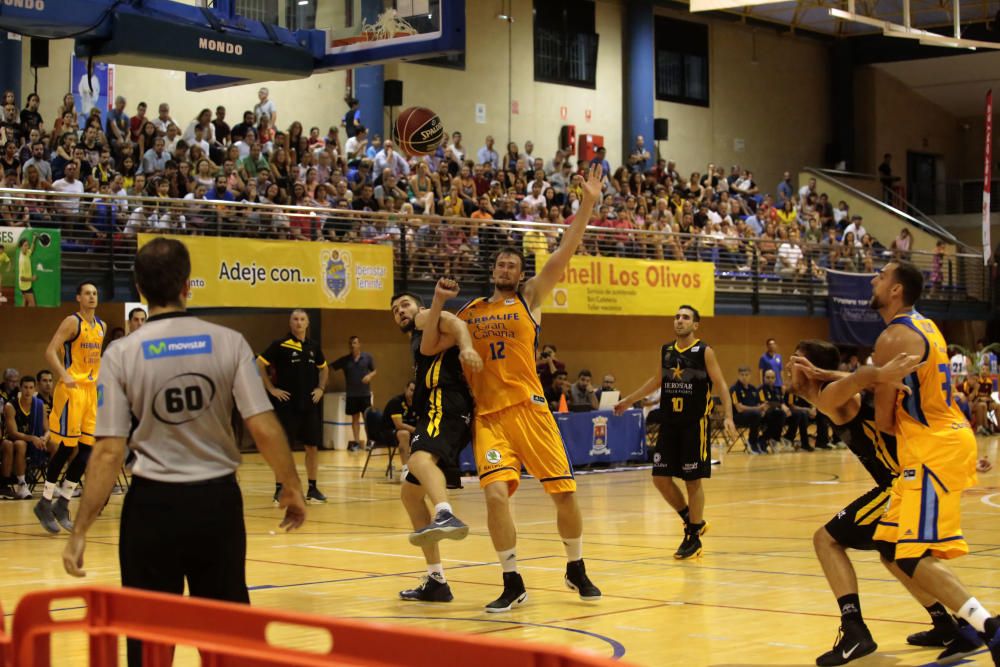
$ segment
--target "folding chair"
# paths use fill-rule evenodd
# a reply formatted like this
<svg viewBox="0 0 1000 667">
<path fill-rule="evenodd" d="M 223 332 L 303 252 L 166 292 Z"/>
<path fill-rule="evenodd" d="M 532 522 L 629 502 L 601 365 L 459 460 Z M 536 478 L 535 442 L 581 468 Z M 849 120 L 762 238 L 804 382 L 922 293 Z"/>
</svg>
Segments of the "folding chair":
<svg viewBox="0 0 1000 667">
<path fill-rule="evenodd" d="M 361 478 L 365 476 L 370 460 L 377 449 L 385 449 L 388 460 L 385 475 L 388 479 L 393 479 L 393 461 L 398 446 L 397 442 L 388 440 L 383 422 L 383 415 L 381 411 L 369 408 L 364 414 L 365 431 L 369 438 L 368 453 L 361 474 Z"/>
<path fill-rule="evenodd" d="M 725 453 L 732 452 L 736 445 L 742 445 L 742 451 L 747 452 L 749 448 L 746 436 L 749 430 L 748 427 L 737 427 L 737 433 L 736 437 L 731 437 L 726 431 L 724 425 L 724 417 L 721 410 L 721 401 L 717 398 L 713 398 L 713 407 L 710 417 L 711 434 L 710 437 L 711 441 L 710 444 L 714 444 L 718 443 L 725 447 Z"/>
<path fill-rule="evenodd" d="M 49 461 L 49 457 L 47 452 L 36 448 L 30 445 L 27 450 L 25 477 L 29 490 L 33 492 L 36 486 L 44 483 Z"/>
</svg>

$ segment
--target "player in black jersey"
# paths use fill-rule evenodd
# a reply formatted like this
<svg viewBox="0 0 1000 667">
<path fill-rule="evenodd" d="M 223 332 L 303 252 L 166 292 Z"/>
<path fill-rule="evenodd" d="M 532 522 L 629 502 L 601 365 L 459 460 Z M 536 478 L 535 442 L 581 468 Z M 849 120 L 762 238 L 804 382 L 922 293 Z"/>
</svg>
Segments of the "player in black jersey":
<svg viewBox="0 0 1000 667">
<path fill-rule="evenodd" d="M 463 539 L 468 533 L 468 526 L 456 517 L 448 500 L 447 487 L 454 486 L 459 477 L 458 458 L 461 451 L 471 440 L 472 397 L 464 376 L 463 367 L 474 373 L 482 369 L 482 359 L 474 349 L 467 326 L 452 314 L 442 311 L 444 304 L 459 293 L 458 284 L 443 278 L 437 284 L 431 309 L 423 309 L 421 297 L 408 293 L 394 295 L 391 301 L 393 317 L 403 332 L 410 335 L 415 368 L 416 388 L 413 399 L 413 409 L 417 416 L 417 427 L 412 437 L 408 473 L 402 485 L 401 497 L 415 530 L 410 535 L 410 542 L 423 549 L 429 574 L 417 588 L 400 592 L 400 597 L 406 600 L 447 602 L 454 599 L 444 576 L 437 542 L 443 539 Z M 427 499 L 434 507 L 433 519 L 428 507 Z"/>
<path fill-rule="evenodd" d="M 709 422 L 713 406 L 712 387 L 719 387 L 725 427 L 731 438 L 736 436 L 728 387 L 712 348 L 695 336 L 701 317 L 695 308 L 686 305 L 680 307 L 674 318 L 675 341 L 661 347 L 661 372 L 652 377 L 641 387 L 618 403 L 614 411 L 620 415 L 637 400 L 659 387 L 661 391 L 660 408 L 662 426 L 654 453 L 653 482 L 663 497 L 679 514 L 684 522 L 685 537 L 673 557 L 679 559 L 693 558 L 702 552 L 701 536 L 707 529 L 704 513 L 705 499 L 702 480 L 711 476 Z M 687 500 L 675 482 L 673 478 L 684 479 L 687 491 Z"/>
<path fill-rule="evenodd" d="M 858 459 L 877 485 L 850 503 L 814 534 L 814 547 L 842 614 L 841 633 L 832 650 L 817 658 L 817 665 L 842 665 L 873 652 L 878 648 L 861 615 L 857 578 L 846 549 L 875 550 L 875 528 L 889 501 L 891 486 L 901 470 L 897 459 L 895 435 L 878 431 L 875 420 L 874 395 L 866 389 L 875 384 L 897 384 L 919 364 L 920 359 L 904 355 L 880 368 L 866 367 L 853 374 L 838 374 L 839 350 L 829 342 L 805 339 L 798 344 L 790 365 L 790 389 L 829 417 L 835 433 Z M 973 632 L 964 632 L 939 602 L 908 577 L 903 576 L 895 564 L 885 564 L 930 615 L 935 628 L 908 637 L 910 644 L 946 647 L 938 660 L 941 665 L 956 661 L 976 650 L 981 643 Z"/>
</svg>

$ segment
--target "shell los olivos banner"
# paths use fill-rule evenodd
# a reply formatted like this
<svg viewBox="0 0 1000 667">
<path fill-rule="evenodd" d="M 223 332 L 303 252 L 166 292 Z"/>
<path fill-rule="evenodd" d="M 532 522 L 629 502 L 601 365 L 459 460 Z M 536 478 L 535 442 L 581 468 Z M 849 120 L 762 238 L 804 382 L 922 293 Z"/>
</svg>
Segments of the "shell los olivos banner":
<svg viewBox="0 0 1000 667">
<path fill-rule="evenodd" d="M 343 309 L 385 309 L 393 292 L 393 252 L 391 246 L 381 245 L 272 240 L 259 240 L 213 237 L 172 237 L 184 242 L 191 256 L 192 267 L 188 305 L 195 308 L 214 307 L 248 307 L 281 308 L 290 307 Z M 156 235 L 139 234 L 139 248 L 154 239 Z"/>
<path fill-rule="evenodd" d="M 544 303 L 544 312 L 575 314 L 673 316 L 681 305 L 689 305 L 697 309 L 703 317 L 714 316 L 715 284 L 715 265 L 710 262 L 665 261 L 576 255 L 572 257 L 549 298 Z M 546 253 L 537 253 L 536 264 L 539 270 L 549 258 Z"/>
</svg>

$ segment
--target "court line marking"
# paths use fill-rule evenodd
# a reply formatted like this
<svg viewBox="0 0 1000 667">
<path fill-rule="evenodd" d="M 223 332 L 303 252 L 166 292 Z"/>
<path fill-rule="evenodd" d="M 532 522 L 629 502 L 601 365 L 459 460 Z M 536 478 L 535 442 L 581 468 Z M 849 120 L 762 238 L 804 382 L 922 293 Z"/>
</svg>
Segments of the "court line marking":
<svg viewBox="0 0 1000 667">
<path fill-rule="evenodd" d="M 618 660 L 625 655 L 626 650 L 623 644 L 612 638 L 589 631 L 543 623 L 537 623 L 521 621 L 512 621 L 496 619 L 457 617 L 411 616 L 381 616 L 350 616 L 344 617 L 359 620 L 428 620 L 445 621 L 460 621 L 509 625 L 520 627 L 535 627 L 570 632 L 596 638 L 609 644 L 613 651 L 612 659 Z M 471 634 L 486 634 L 485 631 Z"/>
</svg>

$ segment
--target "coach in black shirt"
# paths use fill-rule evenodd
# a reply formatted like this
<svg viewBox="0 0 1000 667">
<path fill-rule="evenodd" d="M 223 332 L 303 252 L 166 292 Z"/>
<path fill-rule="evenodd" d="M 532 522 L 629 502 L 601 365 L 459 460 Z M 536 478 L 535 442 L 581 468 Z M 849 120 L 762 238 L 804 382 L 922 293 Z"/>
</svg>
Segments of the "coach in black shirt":
<svg viewBox="0 0 1000 667">
<path fill-rule="evenodd" d="M 370 383 L 376 374 L 374 359 L 370 354 L 362 351 L 359 336 L 351 336 L 349 340 L 350 353 L 333 362 L 332 367 L 336 370 L 341 370 L 345 373 L 346 387 L 346 413 L 352 417 L 353 440 L 349 444 L 349 449 L 357 449 L 360 445 L 360 439 L 361 416 L 371 405 L 371 394 Z"/>
<path fill-rule="evenodd" d="M 408 462 L 410 450 L 410 440 L 416 429 L 417 414 L 412 405 L 415 389 L 415 382 L 411 380 L 407 383 L 404 393 L 395 396 L 388 401 L 383 412 L 383 424 L 385 435 L 397 443 L 403 467 L 403 471 L 400 476 L 400 480 L 405 479 L 408 469 Z"/>
<path fill-rule="evenodd" d="M 763 454 L 765 448 L 759 441 L 759 432 L 766 407 L 761 402 L 758 388 L 749 383 L 751 374 L 749 367 L 739 367 L 738 374 L 738 381 L 730 388 L 730 392 L 734 415 L 734 422 L 739 427 L 749 427 L 748 445 L 751 454 Z"/>
<path fill-rule="evenodd" d="M 304 310 L 298 308 L 290 313 L 289 334 L 272 342 L 265 352 L 257 357 L 257 364 L 265 388 L 272 398 L 277 415 L 285 430 L 290 444 L 301 444 L 304 449 L 309 484 L 306 499 L 317 502 L 326 502 L 326 497 L 317 488 L 318 460 L 318 446 L 322 443 L 323 427 L 321 400 L 324 394 L 329 372 L 329 368 L 319 344 L 306 337 L 310 319 Z M 276 481 L 275 502 L 279 499 L 282 485 Z"/>
</svg>

